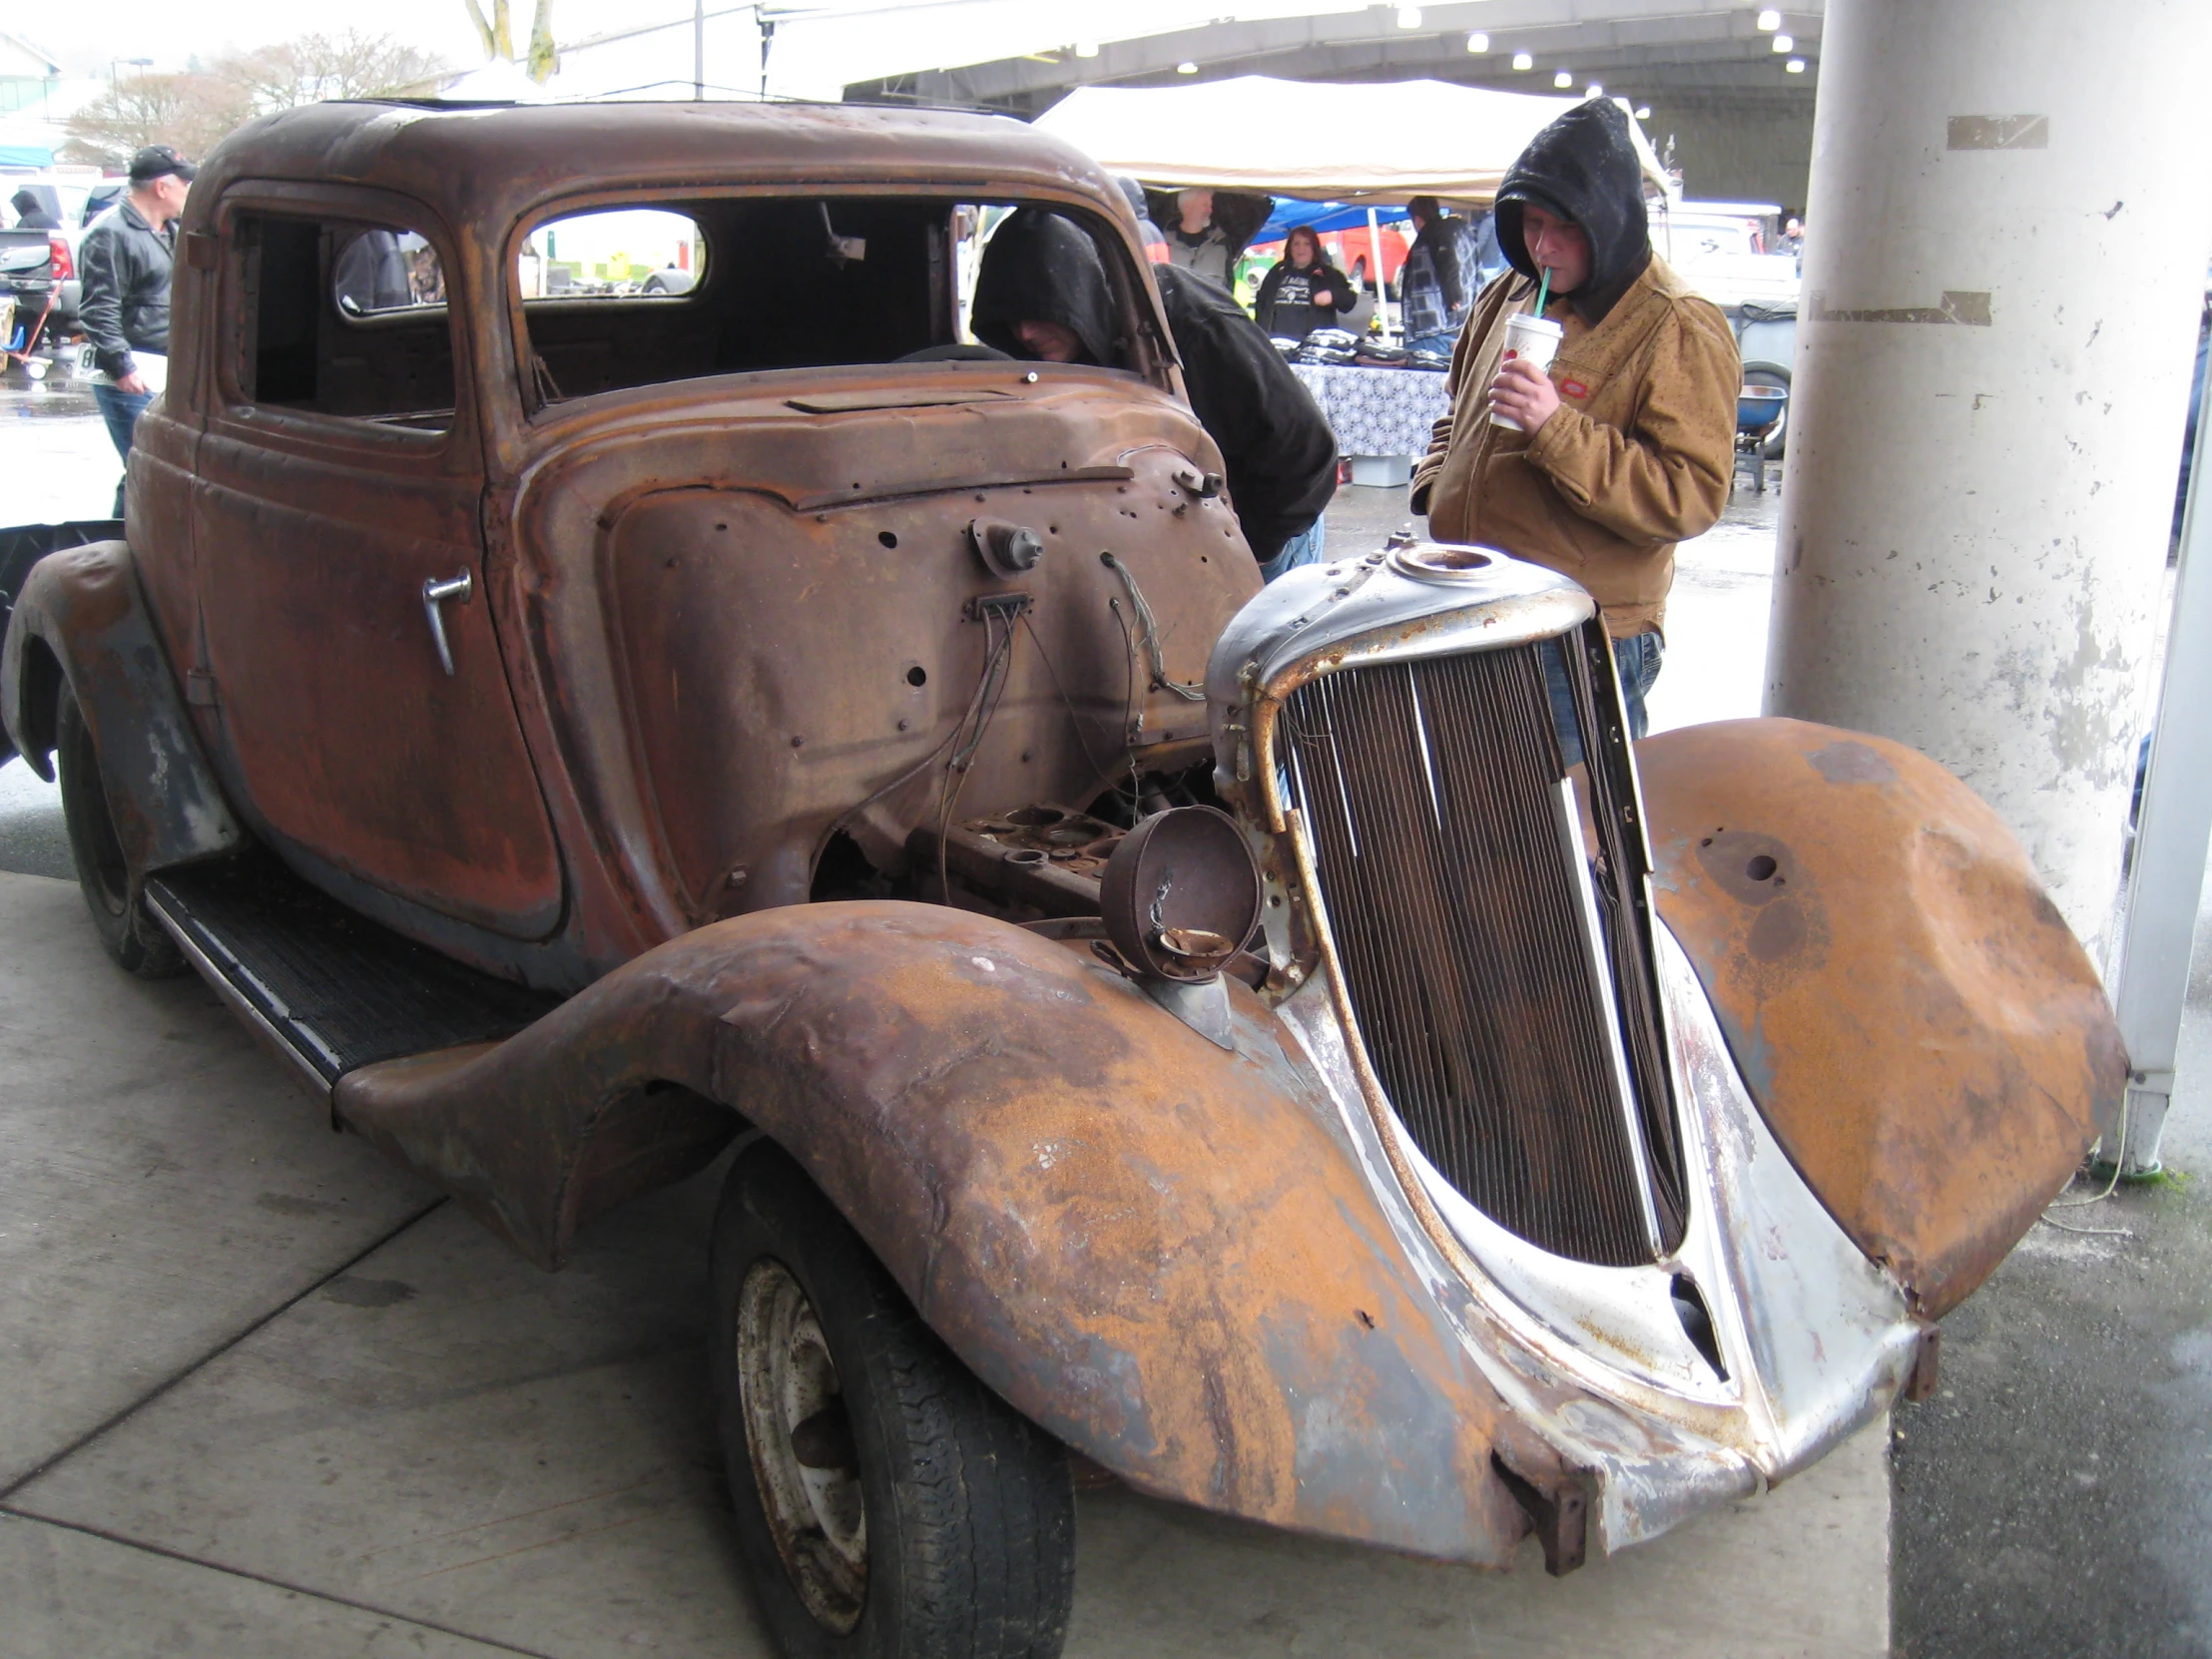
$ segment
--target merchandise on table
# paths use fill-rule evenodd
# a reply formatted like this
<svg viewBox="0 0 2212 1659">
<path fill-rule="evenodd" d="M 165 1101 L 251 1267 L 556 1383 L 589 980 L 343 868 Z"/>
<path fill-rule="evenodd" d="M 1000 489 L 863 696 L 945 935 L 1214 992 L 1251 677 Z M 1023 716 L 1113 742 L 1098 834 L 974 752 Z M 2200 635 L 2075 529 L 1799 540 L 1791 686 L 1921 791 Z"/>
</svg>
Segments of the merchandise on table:
<svg viewBox="0 0 2212 1659">
<path fill-rule="evenodd" d="M 1294 360 L 1293 371 L 1315 398 L 1337 439 L 1340 454 L 1355 456 L 1407 456 L 1425 453 L 1434 421 L 1449 410 L 1442 375 L 1392 368 L 1327 365 Z"/>
</svg>

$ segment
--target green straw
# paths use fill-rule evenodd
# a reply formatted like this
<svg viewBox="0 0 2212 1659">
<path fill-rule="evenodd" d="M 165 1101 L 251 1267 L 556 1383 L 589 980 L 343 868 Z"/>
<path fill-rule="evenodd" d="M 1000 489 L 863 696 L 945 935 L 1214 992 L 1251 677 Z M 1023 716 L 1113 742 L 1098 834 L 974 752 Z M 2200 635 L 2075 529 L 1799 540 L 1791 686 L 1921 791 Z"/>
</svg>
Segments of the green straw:
<svg viewBox="0 0 2212 1659">
<path fill-rule="evenodd" d="M 1551 267 L 1542 268 L 1541 280 L 1533 314 L 1539 318 L 1543 315 L 1547 301 L 1549 284 L 1552 274 Z"/>
</svg>

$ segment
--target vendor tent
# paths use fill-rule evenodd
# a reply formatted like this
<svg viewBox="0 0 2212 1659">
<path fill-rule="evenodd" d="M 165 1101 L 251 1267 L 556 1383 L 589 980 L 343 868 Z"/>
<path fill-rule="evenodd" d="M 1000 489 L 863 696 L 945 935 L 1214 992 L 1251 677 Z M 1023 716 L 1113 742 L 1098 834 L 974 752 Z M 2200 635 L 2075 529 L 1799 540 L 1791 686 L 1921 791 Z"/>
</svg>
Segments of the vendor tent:
<svg viewBox="0 0 2212 1659">
<path fill-rule="evenodd" d="M 1131 175 L 1149 185 L 1262 191 L 1314 201 L 1403 203 L 1410 195 L 1427 194 L 1463 204 L 1488 205 L 1512 161 L 1540 129 L 1581 100 L 1482 90 L 1433 81 L 1338 84 L 1241 77 L 1162 88 L 1083 87 L 1037 118 L 1036 126 L 1088 153 L 1112 172 Z M 1662 190 L 1669 183 L 1640 129 L 1631 122 L 1650 182 Z"/>
</svg>

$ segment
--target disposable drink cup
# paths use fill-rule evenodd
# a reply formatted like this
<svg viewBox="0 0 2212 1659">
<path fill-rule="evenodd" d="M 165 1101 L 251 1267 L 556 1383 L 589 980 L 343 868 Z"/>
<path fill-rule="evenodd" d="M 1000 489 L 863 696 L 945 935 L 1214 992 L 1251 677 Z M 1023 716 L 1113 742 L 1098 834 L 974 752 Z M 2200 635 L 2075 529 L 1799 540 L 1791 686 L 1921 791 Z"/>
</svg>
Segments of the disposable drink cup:
<svg viewBox="0 0 2212 1659">
<path fill-rule="evenodd" d="M 1547 372 L 1563 336 L 1562 324 L 1537 316 L 1517 313 L 1507 317 L 1501 363 L 1518 359 L 1528 361 Z M 1523 429 L 1519 422 L 1493 409 L 1489 417 L 1493 424 L 1516 431 Z"/>
</svg>

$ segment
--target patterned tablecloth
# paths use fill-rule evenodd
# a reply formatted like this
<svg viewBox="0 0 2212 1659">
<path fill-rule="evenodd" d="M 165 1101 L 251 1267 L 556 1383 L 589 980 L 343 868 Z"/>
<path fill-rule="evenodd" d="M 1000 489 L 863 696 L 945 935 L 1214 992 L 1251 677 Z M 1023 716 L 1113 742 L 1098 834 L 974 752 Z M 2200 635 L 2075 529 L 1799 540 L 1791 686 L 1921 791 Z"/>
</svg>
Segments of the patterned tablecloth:
<svg viewBox="0 0 2212 1659">
<path fill-rule="evenodd" d="M 1419 457 L 1426 451 L 1433 422 L 1447 411 L 1443 373 L 1417 370 L 1292 364 L 1293 371 L 1317 400 L 1337 439 L 1340 455 Z"/>
</svg>

